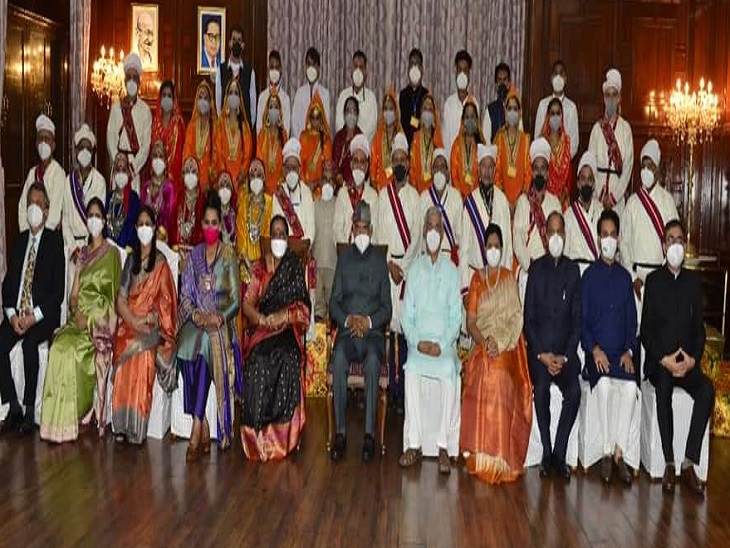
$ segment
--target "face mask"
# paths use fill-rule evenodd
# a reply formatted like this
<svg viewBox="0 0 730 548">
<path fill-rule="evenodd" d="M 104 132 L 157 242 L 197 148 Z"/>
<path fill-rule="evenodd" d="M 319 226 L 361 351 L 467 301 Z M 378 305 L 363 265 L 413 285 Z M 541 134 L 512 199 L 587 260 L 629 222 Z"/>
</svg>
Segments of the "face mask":
<svg viewBox="0 0 730 548">
<path fill-rule="evenodd" d="M 274 125 L 278 124 L 280 117 L 279 110 L 276 108 L 271 108 L 268 112 L 268 118 L 270 125 Z"/>
<path fill-rule="evenodd" d="M 404 181 L 407 175 L 407 166 L 401 165 L 397 165 L 392 169 L 394 169 L 394 173 L 396 180 L 400 182 Z"/>
<path fill-rule="evenodd" d="M 441 236 L 438 231 L 432 229 L 427 232 L 426 237 L 427 248 L 430 253 L 434 253 L 440 250 L 441 244 Z"/>
<path fill-rule="evenodd" d="M 365 179 L 365 172 L 359 169 L 356 169 L 352 171 L 353 179 L 354 183 L 358 187 L 362 185 Z"/>
<path fill-rule="evenodd" d="M 38 205 L 34 204 L 30 204 L 27 209 L 27 221 L 31 228 L 35 229 L 41 226 L 43 222 L 43 211 Z"/>
<path fill-rule="evenodd" d="M 609 236 L 607 237 L 601 238 L 601 252 L 604 258 L 612 262 L 616 254 L 617 246 L 617 239 L 613 237 Z"/>
<path fill-rule="evenodd" d="M 126 83 L 126 90 L 129 97 L 132 98 L 136 97 L 138 89 L 138 85 L 136 81 L 134 80 L 128 80 Z"/>
<path fill-rule="evenodd" d="M 137 227 L 137 235 L 140 242 L 144 247 L 150 245 L 154 235 L 154 228 L 146 225 L 141 226 Z"/>
<path fill-rule="evenodd" d="M 173 106 L 173 99 L 170 97 L 165 96 L 161 100 L 161 107 L 164 112 L 169 112 L 172 110 Z"/>
<path fill-rule="evenodd" d="M 207 115 L 210 111 L 210 103 L 208 100 L 204 99 L 198 99 L 197 104 L 198 112 L 203 115 Z"/>
<path fill-rule="evenodd" d="M 331 184 L 326 184 L 322 186 L 322 187 L 321 199 L 326 202 L 331 201 L 334 195 L 334 189 Z"/>
<path fill-rule="evenodd" d="M 220 228 L 211 226 L 203 227 L 203 233 L 204 239 L 207 245 L 211 246 L 219 240 Z"/>
<path fill-rule="evenodd" d="M 271 249 L 273 256 L 277 259 L 281 259 L 284 255 L 287 249 L 288 245 L 287 240 L 281 239 L 271 239 L 270 243 Z"/>
<path fill-rule="evenodd" d="M 540 192 L 545 188 L 546 182 L 545 178 L 541 175 L 538 175 L 533 178 L 533 188 L 538 192 Z"/>
<path fill-rule="evenodd" d="M 508 110 L 506 113 L 505 120 L 506 118 L 507 123 L 510 127 L 514 127 L 517 126 L 519 119 L 519 112 L 515 110 Z"/>
<path fill-rule="evenodd" d="M 299 181 L 299 174 L 295 171 L 290 171 L 285 178 L 287 186 L 291 190 L 295 189 Z"/>
<path fill-rule="evenodd" d="M 555 75 L 552 79 L 552 85 L 554 93 L 558 94 L 562 93 L 564 88 L 565 82 L 562 76 L 558 75 Z"/>
<path fill-rule="evenodd" d="M 367 234 L 358 234 L 354 239 L 354 243 L 357 248 L 361 254 L 364 254 L 369 246 L 370 242 L 370 236 Z"/>
<path fill-rule="evenodd" d="M 649 189 L 654 183 L 655 177 L 654 173 L 650 168 L 644 167 L 640 173 L 642 184 L 645 189 Z"/>
<path fill-rule="evenodd" d="M 352 129 L 354 129 L 357 125 L 358 119 L 358 115 L 354 113 L 348 113 L 345 117 L 345 121 L 347 128 Z"/>
<path fill-rule="evenodd" d="M 185 173 L 183 177 L 185 186 L 188 190 L 192 190 L 196 188 L 198 183 L 198 174 L 190 172 L 189 173 Z"/>
<path fill-rule="evenodd" d="M 666 256 L 668 264 L 673 268 L 676 269 L 680 268 L 684 260 L 685 254 L 685 250 L 683 244 L 679 243 L 672 243 L 667 249 Z"/>
<path fill-rule="evenodd" d="M 218 192 L 220 200 L 223 205 L 228 205 L 230 202 L 232 195 L 232 193 L 230 189 L 226 187 L 222 187 L 224 188 L 220 188 Z"/>
<path fill-rule="evenodd" d="M 233 57 L 239 58 L 241 56 L 242 52 L 242 47 L 241 43 L 235 41 L 232 47 L 232 53 Z"/>
<path fill-rule="evenodd" d="M 501 249 L 493 247 L 491 248 L 487 248 L 486 253 L 487 262 L 489 267 L 493 268 L 497 268 L 499 266 L 501 258 Z"/>
<path fill-rule="evenodd" d="M 307 79 L 310 83 L 314 83 L 317 79 L 318 75 L 317 69 L 313 66 L 309 66 L 306 70 L 306 75 Z"/>
<path fill-rule="evenodd" d="M 433 112 L 429 111 L 424 111 L 422 114 L 422 120 L 423 124 L 426 128 L 430 128 L 433 127 L 434 121 L 434 116 Z"/>
<path fill-rule="evenodd" d="M 152 161 L 152 168 L 156 176 L 160 176 L 164 174 L 165 168 L 165 160 L 161 158 L 154 158 Z"/>
<path fill-rule="evenodd" d="M 82 168 L 86 168 L 90 165 L 92 157 L 92 152 L 87 149 L 81 149 L 77 155 L 77 159 L 79 164 Z"/>
<path fill-rule="evenodd" d="M 264 184 L 262 179 L 258 177 L 250 179 L 250 188 L 251 192 L 255 195 L 259 195 L 263 189 Z"/>
<path fill-rule="evenodd" d="M 95 217 L 90 217 L 87 222 L 87 228 L 89 233 L 92 237 L 96 237 L 100 235 L 103 229 L 104 224 L 101 218 Z"/>
<path fill-rule="evenodd" d="M 356 87 L 360 87 L 363 85 L 364 79 L 364 75 L 361 69 L 357 68 L 353 71 L 352 76 L 352 81 L 354 86 Z"/>
<path fill-rule="evenodd" d="M 467 88 L 469 80 L 467 74 L 463 72 L 461 72 L 457 75 L 456 80 L 457 89 L 460 91 L 464 91 Z"/>
<path fill-rule="evenodd" d="M 466 119 L 468 120 L 464 120 L 464 129 L 467 135 L 475 135 L 477 132 L 477 123 L 475 119 Z"/>
<path fill-rule="evenodd" d="M 46 161 L 51 155 L 51 148 L 49 144 L 45 142 L 40 142 L 37 146 L 38 153 L 41 160 Z"/>
<path fill-rule="evenodd" d="M 388 110 L 384 111 L 384 119 L 386 123 L 386 125 L 390 126 L 394 124 L 395 122 L 395 111 L 391 110 Z"/>
<path fill-rule="evenodd" d="M 605 111 L 606 115 L 610 118 L 615 116 L 617 112 L 618 104 L 617 99 L 604 99 L 605 107 Z"/>
<path fill-rule="evenodd" d="M 504 83 L 500 83 L 497 87 L 497 94 L 500 101 L 504 102 L 507 96 L 508 92 L 508 86 Z"/>
<path fill-rule="evenodd" d="M 437 191 L 441 192 L 445 188 L 446 184 L 446 177 L 444 173 L 440 172 L 436 172 L 433 176 L 433 184 Z"/>
<path fill-rule="evenodd" d="M 581 187 L 580 187 L 579 191 L 581 199 L 585 202 L 587 202 L 592 198 L 594 189 L 590 186 L 586 185 Z"/>
<path fill-rule="evenodd" d="M 128 175 L 124 172 L 118 172 L 114 174 L 114 181 L 117 188 L 122 189 L 128 184 Z"/>
<path fill-rule="evenodd" d="M 228 105 L 231 111 L 236 111 L 239 109 L 240 103 L 240 98 L 239 96 L 234 94 L 230 94 L 228 97 Z"/>
<path fill-rule="evenodd" d="M 413 65 L 409 70 L 409 80 L 412 86 L 417 86 L 421 79 L 421 71 L 417 65 Z"/>
<path fill-rule="evenodd" d="M 563 237 L 559 234 L 553 234 L 549 239 L 548 245 L 549 251 L 552 257 L 556 259 L 560 258 L 562 254 L 564 245 Z"/>
<path fill-rule="evenodd" d="M 272 84 L 276 85 L 279 83 L 280 79 L 280 71 L 276 69 L 271 69 L 269 72 L 269 79 Z"/>
<path fill-rule="evenodd" d="M 556 132 L 561 129 L 562 123 L 562 116 L 558 115 L 552 115 L 550 116 L 550 120 L 549 122 L 551 130 Z"/>
</svg>

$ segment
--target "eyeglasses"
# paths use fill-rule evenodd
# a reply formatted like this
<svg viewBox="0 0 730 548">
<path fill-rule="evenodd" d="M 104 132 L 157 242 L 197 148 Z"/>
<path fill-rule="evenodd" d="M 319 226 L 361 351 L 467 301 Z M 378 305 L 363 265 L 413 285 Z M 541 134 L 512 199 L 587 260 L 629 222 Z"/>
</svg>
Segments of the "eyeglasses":
<svg viewBox="0 0 730 548">
<path fill-rule="evenodd" d="M 212 42 L 218 42 L 220 39 L 220 34 L 210 33 L 205 33 L 206 38 Z"/>
</svg>

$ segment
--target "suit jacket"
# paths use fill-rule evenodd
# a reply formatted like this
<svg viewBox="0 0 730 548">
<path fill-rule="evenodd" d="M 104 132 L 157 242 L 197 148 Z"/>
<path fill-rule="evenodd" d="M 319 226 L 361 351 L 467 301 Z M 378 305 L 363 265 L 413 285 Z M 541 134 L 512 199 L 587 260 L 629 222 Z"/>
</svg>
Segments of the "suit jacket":
<svg viewBox="0 0 730 548">
<path fill-rule="evenodd" d="M 65 260 L 62 236 L 60 231 L 44 228 L 37 254 L 35 267 L 31 290 L 34 307 L 39 307 L 43 315 L 43 322 L 48 327 L 54 329 L 59 326 L 61 309 L 65 288 Z M 21 281 L 23 274 L 23 265 L 29 237 L 29 231 L 25 230 L 18 235 L 14 242 L 10 251 L 8 269 L 2 285 L 3 306 L 15 308 L 20 294 L 22 290 Z"/>
</svg>

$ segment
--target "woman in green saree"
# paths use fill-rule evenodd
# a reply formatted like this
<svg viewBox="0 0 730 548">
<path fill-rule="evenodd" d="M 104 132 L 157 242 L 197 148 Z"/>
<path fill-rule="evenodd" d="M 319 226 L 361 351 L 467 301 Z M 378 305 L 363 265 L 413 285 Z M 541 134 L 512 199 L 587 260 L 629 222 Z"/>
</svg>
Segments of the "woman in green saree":
<svg viewBox="0 0 730 548">
<path fill-rule="evenodd" d="M 82 249 L 77 258 L 76 273 L 69 299 L 69 319 L 66 325 L 58 331 L 51 345 L 43 391 L 40 434 L 42 439 L 58 443 L 75 440 L 79 432 L 79 422 L 87 426 L 95 415 L 100 437 L 104 435 L 106 423 L 106 408 L 107 379 L 112 360 L 112 352 L 117 320 L 115 305 L 121 274 L 120 257 L 116 247 L 107 243 L 103 235 L 106 216 L 103 203 L 94 197 L 87 206 L 89 244 Z M 94 402 L 94 387 L 98 396 Z"/>
</svg>

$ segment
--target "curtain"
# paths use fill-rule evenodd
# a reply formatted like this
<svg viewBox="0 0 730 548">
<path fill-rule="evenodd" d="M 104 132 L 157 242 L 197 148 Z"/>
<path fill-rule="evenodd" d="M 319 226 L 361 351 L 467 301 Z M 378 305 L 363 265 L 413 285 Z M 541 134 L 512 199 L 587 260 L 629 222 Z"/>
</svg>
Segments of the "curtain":
<svg viewBox="0 0 730 548">
<path fill-rule="evenodd" d="M 5 178 L 2 157 L 0 153 L 0 279 L 4 279 L 6 268 L 6 258 L 7 251 L 5 225 Z M 6 49 L 8 6 L 8 0 L 0 0 L 0 116 L 4 105 L 4 78 Z M 0 307 L 2 304 L 2 298 L 0 294 Z M 0 120 L 0 132 L 2 131 L 1 122 Z"/>
<path fill-rule="evenodd" d="M 334 0 L 269 0 L 268 5 L 268 48 L 279 50 L 282 55 L 282 84 L 293 94 L 298 86 L 305 82 L 305 54 L 309 46 L 317 47 L 322 56 L 321 81 L 329 90 L 333 109 L 340 90 L 350 83 L 351 58 L 354 51 L 361 48 L 368 58 L 368 71 L 366 86 L 373 90 L 380 102 L 386 89 L 391 85 L 398 91 L 407 85 L 408 55 L 411 48 L 418 47 L 424 55 L 424 84 L 434 93 L 440 110 L 447 96 L 456 91 L 454 57 L 458 50 L 467 49 L 472 56 L 471 87 L 483 110 L 496 96 L 493 74 L 495 65 L 502 60 L 512 68 L 512 79 L 517 89 L 521 90 L 526 24 L 526 2 L 521 0 L 356 0 L 345 2 Z"/>
<path fill-rule="evenodd" d="M 87 93 L 89 78 L 89 45 L 90 39 L 91 5 L 92 0 L 71 0 L 70 5 L 70 79 L 72 92 L 71 97 L 71 137 L 86 120 L 86 111 Z"/>
</svg>

